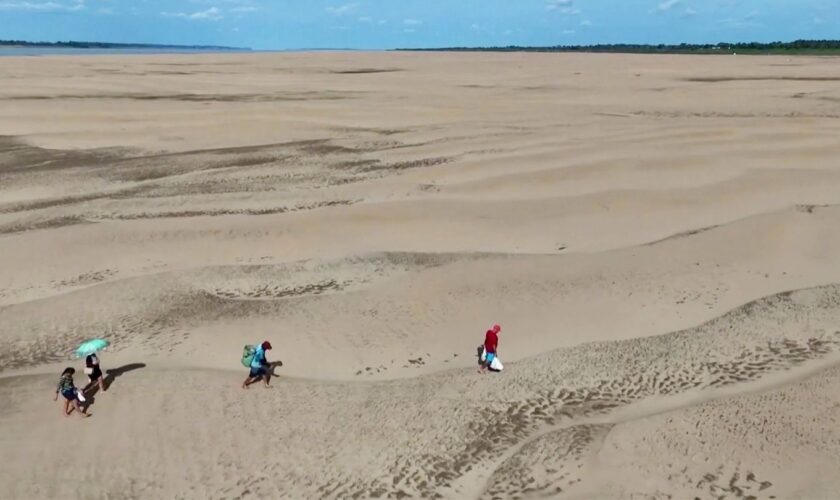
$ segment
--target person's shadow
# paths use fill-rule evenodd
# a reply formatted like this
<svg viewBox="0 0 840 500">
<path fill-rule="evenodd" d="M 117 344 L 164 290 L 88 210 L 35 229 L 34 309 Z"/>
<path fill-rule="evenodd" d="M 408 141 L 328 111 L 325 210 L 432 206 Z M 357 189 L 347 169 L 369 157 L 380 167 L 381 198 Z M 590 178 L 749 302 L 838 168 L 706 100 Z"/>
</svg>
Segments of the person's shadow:
<svg viewBox="0 0 840 500">
<path fill-rule="evenodd" d="M 270 377 L 276 377 L 278 376 L 275 371 L 277 367 L 278 368 L 283 366 L 283 362 L 279 360 L 271 362 L 268 363 L 268 373 Z"/>
<path fill-rule="evenodd" d="M 106 389 L 110 389 L 116 379 L 126 373 L 147 367 L 145 363 L 131 363 L 118 368 L 110 369 L 105 370 L 104 384 Z M 85 389 L 84 392 L 86 400 L 84 406 L 85 410 L 94 404 L 95 404 L 95 397 L 99 390 L 100 389 L 99 384 L 94 382 L 93 384 L 88 384 Z"/>
</svg>

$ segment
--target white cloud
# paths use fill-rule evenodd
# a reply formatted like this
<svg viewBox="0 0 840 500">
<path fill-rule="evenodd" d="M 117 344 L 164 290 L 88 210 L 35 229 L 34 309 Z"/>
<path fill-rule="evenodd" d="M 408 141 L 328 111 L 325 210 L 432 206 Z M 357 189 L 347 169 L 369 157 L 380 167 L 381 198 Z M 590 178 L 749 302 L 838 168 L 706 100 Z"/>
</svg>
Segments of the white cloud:
<svg viewBox="0 0 840 500">
<path fill-rule="evenodd" d="M 83 0 L 79 0 L 71 3 L 62 3 L 50 1 L 44 2 L 16 1 L 0 1 L 0 10 L 15 10 L 41 12 L 56 12 L 63 11 L 68 12 L 79 11 L 87 9 Z"/>
<path fill-rule="evenodd" d="M 684 18 L 688 17 L 692 17 L 696 15 L 697 11 L 691 7 L 685 4 L 684 0 L 663 0 L 648 12 L 651 14 L 662 14 L 677 11 L 677 8 L 683 8 L 679 15 Z"/>
<path fill-rule="evenodd" d="M 591 27 L 593 24 L 590 20 L 586 19 L 580 22 L 580 26 L 587 27 Z"/>
<path fill-rule="evenodd" d="M 246 13 L 255 12 L 259 10 L 258 8 L 252 5 L 243 5 L 235 7 L 229 9 L 230 12 L 237 13 Z"/>
<path fill-rule="evenodd" d="M 418 20 L 414 19 L 403 19 L 403 24 L 410 26 L 415 26 L 423 24 L 423 21 Z"/>
<path fill-rule="evenodd" d="M 758 19 L 761 14 L 757 11 L 753 11 L 748 14 L 740 18 L 728 18 L 719 20 L 718 23 L 727 28 L 736 29 L 760 27 L 762 24 Z"/>
<path fill-rule="evenodd" d="M 558 10 L 558 9 L 571 7 L 573 3 L 573 0 L 547 0 L 546 7 L 547 10 Z"/>
<path fill-rule="evenodd" d="M 573 6 L 573 0 L 548 0 L 546 4 L 546 10 L 560 13 L 566 15 L 577 15 L 581 13 L 581 11 Z"/>
<path fill-rule="evenodd" d="M 567 29 L 562 31 L 562 34 L 567 35 L 572 35 L 576 34 L 576 32 L 575 30 L 571 30 Z"/>
<path fill-rule="evenodd" d="M 665 0 L 660 3 L 655 7 L 648 12 L 653 13 L 662 13 L 667 12 L 673 9 L 677 5 L 681 4 L 681 0 Z"/>
<path fill-rule="evenodd" d="M 190 3 L 214 6 L 231 5 L 234 6 L 228 10 L 232 11 L 237 11 L 237 9 L 248 8 L 257 9 L 257 6 L 250 0 L 189 0 Z M 144 4 L 149 0 L 143 0 Z M 112 0 L 103 0 L 107 2 Z"/>
<path fill-rule="evenodd" d="M 389 22 L 384 19 L 377 19 L 373 17 L 367 16 L 362 16 L 358 18 L 358 22 L 361 23 L 371 25 L 376 25 L 381 26 L 385 25 Z"/>
<path fill-rule="evenodd" d="M 357 9 L 359 5 L 358 3 L 348 3 L 343 5 L 337 6 L 330 6 L 326 8 L 327 12 L 334 15 L 338 16 L 342 16 L 353 13 Z"/>
<path fill-rule="evenodd" d="M 191 19 L 200 19 L 219 20 L 223 18 L 223 16 L 220 9 L 216 7 L 212 7 L 207 10 L 193 13 L 188 17 Z"/>
<path fill-rule="evenodd" d="M 216 7 L 212 7 L 205 10 L 192 13 L 185 13 L 181 12 L 175 13 L 165 12 L 161 12 L 161 16 L 167 17 L 180 18 L 190 20 L 201 20 L 218 21 L 224 18 L 222 11 Z"/>
</svg>

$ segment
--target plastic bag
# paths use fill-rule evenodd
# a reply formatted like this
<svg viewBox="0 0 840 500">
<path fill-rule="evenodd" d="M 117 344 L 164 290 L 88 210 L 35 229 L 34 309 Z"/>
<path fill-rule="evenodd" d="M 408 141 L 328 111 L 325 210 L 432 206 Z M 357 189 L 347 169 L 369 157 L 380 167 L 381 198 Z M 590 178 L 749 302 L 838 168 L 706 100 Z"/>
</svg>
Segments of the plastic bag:
<svg viewBox="0 0 840 500">
<path fill-rule="evenodd" d="M 496 371 L 501 371 L 504 369 L 503 365 L 499 359 L 498 357 L 494 357 L 490 365 L 490 369 Z"/>
<path fill-rule="evenodd" d="M 253 360 L 256 354 L 256 346 L 252 345 L 247 345 L 243 347 L 243 352 L 241 360 L 242 365 L 246 367 L 250 367 Z"/>
</svg>

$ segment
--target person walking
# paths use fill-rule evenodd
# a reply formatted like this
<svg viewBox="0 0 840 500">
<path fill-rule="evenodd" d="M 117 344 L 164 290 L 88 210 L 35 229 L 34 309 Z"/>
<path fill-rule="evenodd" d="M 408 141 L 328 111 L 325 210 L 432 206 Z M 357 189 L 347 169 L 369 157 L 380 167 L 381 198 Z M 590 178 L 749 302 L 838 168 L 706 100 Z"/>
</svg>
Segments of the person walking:
<svg viewBox="0 0 840 500">
<path fill-rule="evenodd" d="M 98 383 L 99 387 L 102 392 L 106 391 L 105 382 L 99 359 L 95 353 L 87 356 L 86 359 L 86 364 L 85 373 L 87 374 L 89 381 L 84 390 L 86 392 Z"/>
<path fill-rule="evenodd" d="M 242 384 L 242 389 L 248 389 L 249 386 L 263 379 L 265 388 L 270 388 L 270 380 L 271 374 L 270 365 L 266 357 L 266 351 L 271 350 L 273 345 L 267 340 L 257 347 L 250 365 L 250 370 L 248 378 Z"/>
<path fill-rule="evenodd" d="M 64 416 L 69 416 L 75 409 L 81 417 L 84 418 L 91 416 L 80 406 L 79 393 L 79 389 L 76 388 L 73 380 L 73 376 L 75 372 L 75 368 L 69 367 L 63 371 L 55 393 L 54 401 L 58 399 L 59 393 L 65 398 L 63 412 Z"/>
<path fill-rule="evenodd" d="M 501 331 L 501 326 L 497 324 L 485 333 L 484 351 L 485 357 L 484 361 L 480 368 L 480 373 L 485 373 L 488 368 L 490 368 L 493 361 L 497 355 L 498 343 L 498 336 Z"/>
</svg>

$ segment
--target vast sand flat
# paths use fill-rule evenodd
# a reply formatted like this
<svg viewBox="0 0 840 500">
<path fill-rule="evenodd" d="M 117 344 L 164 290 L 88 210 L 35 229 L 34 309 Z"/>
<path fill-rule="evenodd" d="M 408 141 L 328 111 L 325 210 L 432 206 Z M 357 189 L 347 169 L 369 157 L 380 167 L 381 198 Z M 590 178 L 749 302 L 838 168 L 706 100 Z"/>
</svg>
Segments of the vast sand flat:
<svg viewBox="0 0 840 500">
<path fill-rule="evenodd" d="M 0 498 L 357 498 L 390 497 L 486 498 L 837 498 L 840 494 L 840 280 L 840 67 L 833 58 L 529 54 L 316 53 L 268 54 L 0 58 L 0 395 Z M 93 396 L 90 420 L 62 418 L 52 395 L 61 370 L 80 340 L 102 336 L 114 344 L 101 358 L 113 371 L 111 391 Z M 276 346 L 269 357 L 282 360 L 271 390 L 238 388 L 247 371 L 238 363 L 242 346 L 268 338 Z M 477 375 L 474 349 L 491 323 L 501 323 L 502 374 Z"/>
</svg>

